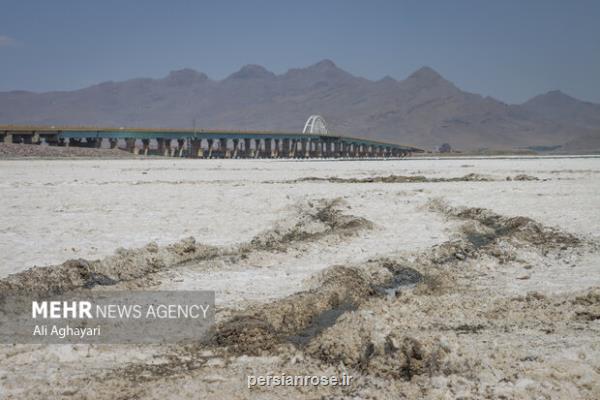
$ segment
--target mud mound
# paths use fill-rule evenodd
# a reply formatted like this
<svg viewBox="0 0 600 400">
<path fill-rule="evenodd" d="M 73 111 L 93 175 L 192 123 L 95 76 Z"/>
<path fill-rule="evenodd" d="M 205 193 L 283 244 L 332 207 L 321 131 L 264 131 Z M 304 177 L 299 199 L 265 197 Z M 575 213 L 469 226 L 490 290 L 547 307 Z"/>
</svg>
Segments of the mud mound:
<svg viewBox="0 0 600 400">
<path fill-rule="evenodd" d="M 425 334 L 418 338 L 395 331 L 390 331 L 390 325 L 380 326 L 382 322 L 371 312 L 364 311 L 346 315 L 344 319 L 310 343 L 306 351 L 312 356 L 332 365 L 342 363 L 347 367 L 355 368 L 367 373 L 392 379 L 411 380 L 413 376 L 422 375 L 432 376 L 443 371 L 449 372 L 455 370 L 447 356 L 451 353 L 450 348 L 446 346 L 438 339 Z"/>
<path fill-rule="evenodd" d="M 231 351 L 238 354 L 260 355 L 279 346 L 291 343 L 303 349 L 329 328 L 336 325 L 339 319 L 356 310 L 365 302 L 372 298 L 381 297 L 384 289 L 411 286 L 426 282 L 426 278 L 414 269 L 402 265 L 390 259 L 368 260 L 365 264 L 356 267 L 334 266 L 324 271 L 315 279 L 320 284 L 314 289 L 292 295 L 265 305 L 255 306 L 236 314 L 229 320 L 224 322 L 217 327 L 213 340 L 214 344 L 227 347 Z"/>
<path fill-rule="evenodd" d="M 310 334 L 315 335 L 334 322 L 341 313 L 336 313 L 336 310 L 351 310 L 375 292 L 368 275 L 358 269 L 341 266 L 335 266 L 327 270 L 322 277 L 322 285 L 316 289 L 296 294 L 268 304 L 250 308 L 218 326 L 213 340 L 218 345 L 225 346 L 237 353 L 257 355 L 267 351 L 282 342 L 303 343 L 310 341 Z"/>
<path fill-rule="evenodd" d="M 470 225 L 465 230 L 467 240 L 472 244 L 474 249 L 478 249 L 493 243 L 500 238 L 514 242 L 528 244 L 549 249 L 564 249 L 581 246 L 583 243 L 581 239 L 571 234 L 552 227 L 546 226 L 530 218 L 521 216 L 513 217 L 506 217 L 484 208 L 451 207 L 439 200 L 434 200 L 429 203 L 430 209 L 443 213 L 448 216 L 478 223 L 480 227 Z"/>
<path fill-rule="evenodd" d="M 252 315 L 238 315 L 218 327 L 217 332 L 214 337 L 214 344 L 227 347 L 235 352 L 255 355 L 272 350 L 279 340 L 277 331 L 265 320 Z"/>
<path fill-rule="evenodd" d="M 389 273 L 389 275 L 382 274 L 378 279 L 382 283 L 373 285 L 377 292 L 384 295 L 397 295 L 403 288 L 412 288 L 424 281 L 424 274 L 409 266 L 407 266 L 412 264 L 404 260 L 393 260 L 388 258 L 384 258 L 376 261 L 377 265 L 386 269 Z M 371 275 L 375 278 L 377 277 L 378 271 L 372 271 Z"/>
<path fill-rule="evenodd" d="M 505 179 L 508 181 L 512 181 L 510 180 L 517 181 L 536 181 L 540 180 L 540 179 L 534 176 L 524 174 L 520 174 L 511 178 L 510 176 Z"/>
<path fill-rule="evenodd" d="M 600 320 L 600 288 L 593 288 L 584 295 L 578 296 L 571 300 L 571 304 L 575 307 L 575 314 L 574 319 L 582 321 L 595 321 Z"/>
<path fill-rule="evenodd" d="M 478 208 L 468 208 L 461 210 L 456 210 L 454 216 L 464 219 L 471 219 L 479 222 L 493 231 L 492 236 L 501 237 L 510 237 L 522 242 L 529 243 L 538 246 L 554 247 L 559 248 L 564 246 L 571 247 L 575 247 L 581 245 L 581 240 L 573 235 L 559 230 L 555 228 L 545 226 L 528 217 L 516 216 L 518 217 L 505 217 L 486 209 Z"/>
<path fill-rule="evenodd" d="M 269 182 L 267 183 L 287 183 L 318 182 L 341 183 L 428 183 L 451 182 L 490 182 L 503 180 L 488 176 L 474 173 L 470 173 L 460 177 L 442 178 L 430 178 L 420 175 L 411 175 L 407 176 L 401 175 L 376 176 L 372 177 L 358 178 L 324 177 L 304 177 L 292 180 Z M 532 181 L 539 180 L 537 177 L 522 174 L 512 177 L 506 177 L 505 181 Z"/>
<path fill-rule="evenodd" d="M 364 218 L 345 214 L 341 211 L 345 204 L 340 198 L 333 199 L 322 199 L 297 205 L 297 216 L 290 221 L 281 221 L 274 227 L 254 237 L 249 244 L 240 246 L 241 251 L 246 252 L 258 250 L 276 250 L 283 251 L 292 243 L 297 242 L 314 241 L 329 235 L 350 236 L 361 230 L 373 228 L 373 223 Z"/>
<path fill-rule="evenodd" d="M 345 183 L 399 183 L 422 182 L 426 182 L 429 180 L 424 176 L 410 176 L 390 175 L 388 176 L 381 176 L 361 178 L 351 178 L 329 177 L 324 178 L 322 177 L 305 177 L 290 181 L 286 181 L 286 183 L 315 182 Z"/>
<path fill-rule="evenodd" d="M 410 381 L 415 376 L 423 375 L 432 376 L 441 372 L 446 366 L 446 359 L 451 350 L 442 344 L 439 340 L 428 338 L 418 339 L 414 337 L 401 335 L 402 334 L 392 333 L 386 337 L 385 344 L 383 351 L 374 349 L 373 353 L 363 361 L 361 367 L 366 370 L 377 375 Z"/>
<path fill-rule="evenodd" d="M 414 175 L 408 176 L 398 175 L 380 176 L 361 178 L 320 177 L 305 177 L 294 180 L 286 181 L 282 183 L 319 182 L 344 183 L 414 183 L 437 182 L 471 182 L 475 181 L 484 182 L 492 181 L 495 179 L 479 174 L 471 173 L 461 177 L 447 178 L 430 178 L 420 175 Z"/>
<path fill-rule="evenodd" d="M 168 246 L 161 247 L 153 243 L 139 249 L 130 250 L 118 249 L 115 255 L 99 260 L 90 261 L 81 259 L 68 261 L 57 266 L 41 267 L 35 267 L 17 274 L 10 275 L 0 281 L 0 294 L 34 294 L 40 296 L 55 295 L 82 288 L 91 288 L 97 285 L 111 285 L 121 282 L 141 278 L 153 272 L 193 260 L 214 258 L 228 251 L 221 249 L 196 243 L 194 238 L 189 238 Z"/>
</svg>

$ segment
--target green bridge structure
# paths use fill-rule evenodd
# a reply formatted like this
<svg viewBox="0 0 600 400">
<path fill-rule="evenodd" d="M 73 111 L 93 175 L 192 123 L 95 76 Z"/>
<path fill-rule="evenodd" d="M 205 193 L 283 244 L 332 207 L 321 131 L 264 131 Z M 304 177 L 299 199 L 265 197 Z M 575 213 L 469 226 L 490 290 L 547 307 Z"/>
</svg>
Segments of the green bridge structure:
<svg viewBox="0 0 600 400">
<path fill-rule="evenodd" d="M 326 131 L 314 132 L 306 131 L 302 133 L 259 131 L 139 128 L 125 128 L 22 126 L 0 125 L 0 139 L 5 143 L 46 144 L 52 146 L 67 146 L 101 148 L 123 148 L 135 154 L 198 158 L 394 158 L 405 157 L 423 150 L 410 146 L 334 134 Z"/>
</svg>

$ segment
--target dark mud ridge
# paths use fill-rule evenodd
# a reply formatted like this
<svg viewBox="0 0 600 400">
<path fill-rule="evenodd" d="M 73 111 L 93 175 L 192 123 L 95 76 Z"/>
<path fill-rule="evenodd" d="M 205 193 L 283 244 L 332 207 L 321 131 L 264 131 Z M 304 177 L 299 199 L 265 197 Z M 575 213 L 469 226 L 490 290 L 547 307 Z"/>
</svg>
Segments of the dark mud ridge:
<svg viewBox="0 0 600 400">
<path fill-rule="evenodd" d="M 506 180 L 507 181 L 535 181 L 540 180 L 536 177 L 522 174 L 511 177 L 509 176 L 504 179 L 499 179 L 479 174 L 471 173 L 460 177 L 444 178 L 430 178 L 420 175 L 413 175 L 409 176 L 397 175 L 380 176 L 360 178 L 321 177 L 305 177 L 293 180 L 279 181 L 270 181 L 265 183 L 286 183 L 319 182 L 342 183 L 427 183 L 450 182 L 490 182 Z"/>
<path fill-rule="evenodd" d="M 237 314 L 217 327 L 212 341 L 213 345 L 224 346 L 235 353 L 257 355 L 270 351 L 282 344 L 289 343 L 301 348 L 305 347 L 326 329 L 334 325 L 339 317 L 345 313 L 357 310 L 359 306 L 370 298 L 385 296 L 392 290 L 397 290 L 402 287 L 411 287 L 422 281 L 423 277 L 418 271 L 387 259 L 368 261 L 369 268 L 383 268 L 389 272 L 385 278 L 371 275 L 361 267 L 332 266 L 321 275 L 321 285 L 315 289 L 295 294 L 268 304 L 252 307 Z"/>
<path fill-rule="evenodd" d="M 434 248 L 435 258 L 436 263 L 441 264 L 457 259 L 462 261 L 468 257 L 477 257 L 484 254 L 494 257 L 504 262 L 514 259 L 514 248 L 525 247 L 536 249 L 545 255 L 550 251 L 564 251 L 589 245 L 595 247 L 594 243 L 589 243 L 585 240 L 576 236 L 553 227 L 546 226 L 530 218 L 521 216 L 513 217 L 502 216 L 487 209 L 479 208 L 452 207 L 439 200 L 429 202 L 430 209 L 450 217 L 465 221 L 466 223 L 461 230 L 462 237 L 458 239 L 449 241 Z"/>
<path fill-rule="evenodd" d="M 96 286 L 114 285 L 123 282 L 135 283 L 142 288 L 153 273 L 192 262 L 198 262 L 222 258 L 233 262 L 239 257 L 243 257 L 254 251 L 285 251 L 296 244 L 317 241 L 327 237 L 335 237 L 343 239 L 373 227 L 371 222 L 363 218 L 343 213 L 344 203 L 341 199 L 322 200 L 299 204 L 295 216 L 258 235 L 248 242 L 233 246 L 211 246 L 198 243 L 191 237 L 167 246 L 158 246 L 155 242 L 138 249 L 118 249 L 115 255 L 98 260 L 75 259 L 67 261 L 59 265 L 46 267 L 35 267 L 0 280 L 0 296 L 15 294 L 34 294 L 38 296 L 46 296 L 55 295 L 78 289 L 90 289 Z"/>
</svg>

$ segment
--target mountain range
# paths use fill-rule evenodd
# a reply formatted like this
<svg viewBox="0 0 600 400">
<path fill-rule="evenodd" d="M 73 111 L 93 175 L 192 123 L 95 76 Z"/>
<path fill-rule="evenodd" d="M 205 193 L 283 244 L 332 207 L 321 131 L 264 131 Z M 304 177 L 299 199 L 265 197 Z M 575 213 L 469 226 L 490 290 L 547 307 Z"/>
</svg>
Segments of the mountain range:
<svg viewBox="0 0 600 400">
<path fill-rule="evenodd" d="M 160 79 L 138 78 L 120 82 L 105 82 L 78 90 L 37 93 L 25 91 L 0 92 L 0 124 L 70 125 L 186 128 L 300 131 L 309 114 L 323 115 L 331 132 L 408 144 L 430 149 L 447 142 L 454 148 L 466 150 L 489 148 L 497 149 L 532 148 L 576 152 L 600 150 L 600 105 L 579 100 L 558 91 L 552 91 L 535 97 L 522 104 L 507 104 L 493 98 L 463 91 L 431 68 L 422 67 L 402 81 L 388 77 L 375 81 L 355 76 L 341 69 L 328 59 L 307 67 L 292 69 L 278 76 L 259 65 L 247 65 L 223 80 L 212 80 L 206 74 L 190 69 L 177 70 Z"/>
</svg>

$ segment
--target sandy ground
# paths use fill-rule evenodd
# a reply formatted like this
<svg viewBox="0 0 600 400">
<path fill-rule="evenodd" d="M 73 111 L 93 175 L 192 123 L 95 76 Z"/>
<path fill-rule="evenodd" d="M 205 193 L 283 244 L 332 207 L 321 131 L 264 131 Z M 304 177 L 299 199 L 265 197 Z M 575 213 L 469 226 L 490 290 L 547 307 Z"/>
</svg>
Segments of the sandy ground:
<svg viewBox="0 0 600 400">
<path fill-rule="evenodd" d="M 509 158 L 413 159 L 395 161 L 127 160 L 0 160 L 0 196 L 3 208 L 0 224 L 0 289 L 45 291 L 57 286 L 78 289 L 87 279 L 72 272 L 86 261 L 118 283 L 117 288 L 211 289 L 216 291 L 218 329 L 212 341 L 194 346 L 0 346 L 0 398 L 299 398 L 412 398 L 600 399 L 600 229 L 600 158 Z M 247 374 L 339 374 L 345 371 L 357 378 L 350 387 L 306 387 L 246 388 Z M 340 310 L 338 319 L 317 327 L 321 314 Z M 163 266 L 158 270 L 148 265 L 149 254 Z M 33 266 L 53 266 L 48 270 L 26 271 Z M 305 335 L 302 344 L 288 338 Z M 64 264 L 69 259 L 89 260 Z"/>
</svg>

